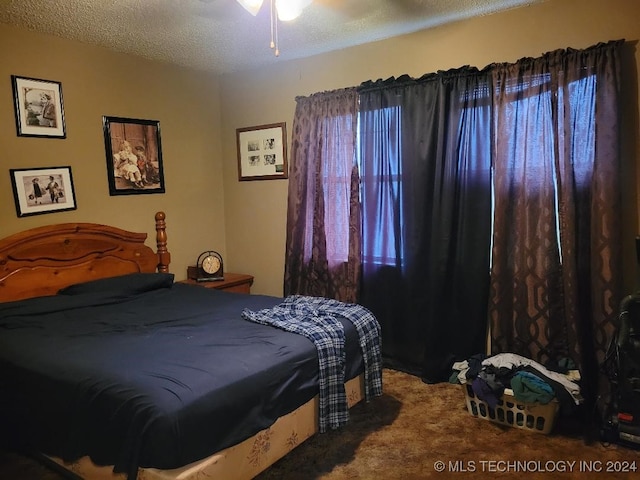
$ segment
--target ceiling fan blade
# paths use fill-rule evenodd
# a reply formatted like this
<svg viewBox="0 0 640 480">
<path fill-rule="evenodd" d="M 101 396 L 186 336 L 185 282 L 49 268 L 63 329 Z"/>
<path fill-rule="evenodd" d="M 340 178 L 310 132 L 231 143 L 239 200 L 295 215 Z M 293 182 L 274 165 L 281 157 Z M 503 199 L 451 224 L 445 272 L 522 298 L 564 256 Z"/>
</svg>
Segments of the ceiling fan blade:
<svg viewBox="0 0 640 480">
<path fill-rule="evenodd" d="M 237 2 L 251 14 L 256 17 L 263 3 L 263 0 L 237 0 Z"/>
<path fill-rule="evenodd" d="M 240 21 L 246 16 L 246 12 L 241 6 L 238 0 L 192 0 L 193 12 L 200 17 L 207 18 L 219 22 L 234 21 L 232 22 Z"/>
</svg>

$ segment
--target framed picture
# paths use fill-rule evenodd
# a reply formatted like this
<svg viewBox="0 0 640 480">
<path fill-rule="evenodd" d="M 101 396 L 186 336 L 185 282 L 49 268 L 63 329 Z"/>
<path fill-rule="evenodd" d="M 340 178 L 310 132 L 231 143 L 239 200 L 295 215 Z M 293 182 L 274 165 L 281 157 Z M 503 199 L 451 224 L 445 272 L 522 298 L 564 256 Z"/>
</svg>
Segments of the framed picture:
<svg viewBox="0 0 640 480">
<path fill-rule="evenodd" d="M 12 81 L 14 98 L 17 132 L 18 136 L 25 136 L 59 138 L 66 138 L 66 134 L 61 83 L 60 82 L 23 77 L 12 75 Z"/>
<path fill-rule="evenodd" d="M 152 194 L 165 192 L 160 129 L 159 121 L 103 116 L 103 122 L 108 180 L 110 195 Z"/>
<path fill-rule="evenodd" d="M 278 179 L 288 179 L 288 170 L 286 150 L 286 123 L 275 123 L 271 124 L 237 129 L 238 176 L 240 181 L 251 180 Z"/>
<path fill-rule="evenodd" d="M 15 201 L 17 216 L 22 217 L 40 214 L 72 210 L 76 209 L 76 203 L 71 170 L 70 166 L 59 167 L 24 169 L 11 169 L 10 173 Z"/>
</svg>

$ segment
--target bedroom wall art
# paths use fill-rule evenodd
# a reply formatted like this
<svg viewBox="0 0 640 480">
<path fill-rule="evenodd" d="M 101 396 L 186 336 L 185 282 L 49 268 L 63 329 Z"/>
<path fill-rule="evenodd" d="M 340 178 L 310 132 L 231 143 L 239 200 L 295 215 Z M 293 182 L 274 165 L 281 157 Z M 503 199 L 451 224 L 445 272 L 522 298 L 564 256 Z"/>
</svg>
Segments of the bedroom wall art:
<svg viewBox="0 0 640 480">
<path fill-rule="evenodd" d="M 22 217 L 33 215 L 72 210 L 77 209 L 72 177 L 71 167 L 65 166 L 63 167 L 48 167 L 28 169 L 11 169 L 10 173 L 15 201 L 17 216 Z"/>
<path fill-rule="evenodd" d="M 105 143 L 109 191 L 111 196 L 120 195 L 165 193 L 160 126 L 159 121 L 103 116 L 103 126 Z"/>
<path fill-rule="evenodd" d="M 66 138 L 66 132 L 61 83 L 59 82 L 11 75 L 12 80 L 17 132 L 17 136 L 26 136 L 56 138 Z"/>
<path fill-rule="evenodd" d="M 286 149 L 286 125 L 285 122 L 237 129 L 238 176 L 239 181 L 273 179 L 288 179 L 288 171 Z"/>
</svg>

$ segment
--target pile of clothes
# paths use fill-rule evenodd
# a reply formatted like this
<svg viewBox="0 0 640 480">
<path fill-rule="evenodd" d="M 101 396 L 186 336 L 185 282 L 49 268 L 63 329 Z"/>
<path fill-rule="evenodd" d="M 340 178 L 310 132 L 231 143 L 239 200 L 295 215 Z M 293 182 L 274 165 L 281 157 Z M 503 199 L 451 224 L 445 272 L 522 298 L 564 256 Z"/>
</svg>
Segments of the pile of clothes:
<svg viewBox="0 0 640 480">
<path fill-rule="evenodd" d="M 449 381 L 453 383 L 470 384 L 476 397 L 484 402 L 494 410 L 504 392 L 513 396 L 517 402 L 528 404 L 532 403 L 547 404 L 555 398 L 560 404 L 561 410 L 570 411 L 576 406 L 583 402 L 578 383 L 580 376 L 570 359 L 559 362 L 558 371 L 551 370 L 531 359 L 512 353 L 503 353 L 492 356 L 487 356 L 483 354 L 474 355 L 467 360 L 454 363 L 452 374 Z"/>
</svg>

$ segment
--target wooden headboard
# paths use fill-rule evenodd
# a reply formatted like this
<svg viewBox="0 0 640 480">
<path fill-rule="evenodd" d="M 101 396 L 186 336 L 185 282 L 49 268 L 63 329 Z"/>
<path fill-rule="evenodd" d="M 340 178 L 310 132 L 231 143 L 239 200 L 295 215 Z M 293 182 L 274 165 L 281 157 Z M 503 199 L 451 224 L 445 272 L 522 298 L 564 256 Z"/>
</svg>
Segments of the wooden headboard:
<svg viewBox="0 0 640 480">
<path fill-rule="evenodd" d="M 0 240 L 0 302 L 4 302 L 55 294 L 59 289 L 76 283 L 130 273 L 147 272 L 168 272 L 170 257 L 167 247 L 165 212 L 157 212 L 155 216 L 157 253 L 144 244 L 148 234 L 130 232 L 111 226 L 89 223 L 69 223 L 45 226 L 23 231 Z"/>
</svg>

